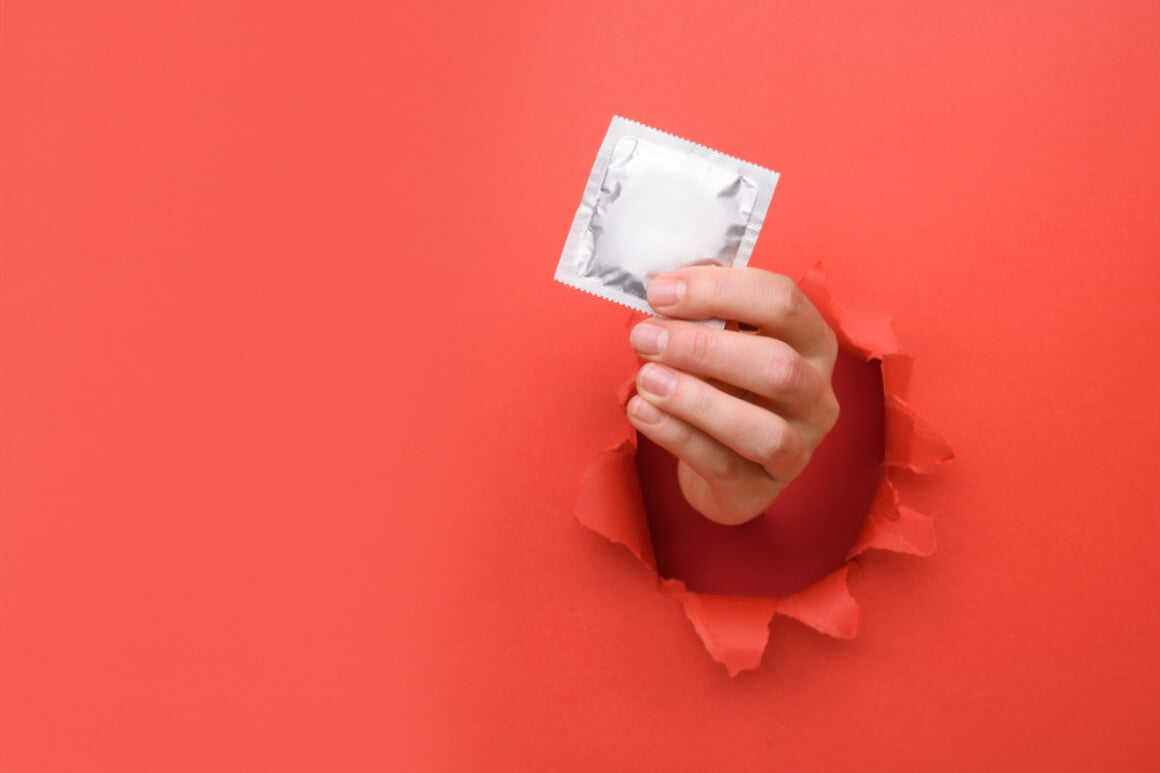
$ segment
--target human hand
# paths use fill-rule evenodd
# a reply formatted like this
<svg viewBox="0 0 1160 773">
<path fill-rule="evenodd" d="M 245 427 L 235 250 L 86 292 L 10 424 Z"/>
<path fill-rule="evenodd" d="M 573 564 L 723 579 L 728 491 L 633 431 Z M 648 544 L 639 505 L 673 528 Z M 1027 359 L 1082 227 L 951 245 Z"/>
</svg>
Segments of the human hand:
<svg viewBox="0 0 1160 773">
<path fill-rule="evenodd" d="M 628 402 L 627 415 L 633 427 L 678 458 L 680 487 L 689 504 L 712 521 L 737 525 L 760 515 L 807 465 L 812 453 L 837 421 L 839 406 L 830 384 L 838 348 L 836 336 L 791 278 L 758 269 L 699 266 L 659 275 L 648 284 L 648 301 L 656 311 L 674 319 L 649 319 L 633 327 L 629 344 L 646 362 L 636 377 L 637 394 Z M 742 322 L 757 330 L 711 328 L 688 321 L 717 317 Z"/>
</svg>

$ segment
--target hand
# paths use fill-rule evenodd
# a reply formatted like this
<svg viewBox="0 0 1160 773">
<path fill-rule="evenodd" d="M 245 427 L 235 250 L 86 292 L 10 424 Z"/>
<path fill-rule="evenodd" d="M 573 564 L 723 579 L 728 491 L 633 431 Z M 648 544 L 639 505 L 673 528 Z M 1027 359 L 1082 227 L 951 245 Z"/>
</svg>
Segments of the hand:
<svg viewBox="0 0 1160 773">
<path fill-rule="evenodd" d="M 650 319 L 633 327 L 629 344 L 646 362 L 636 377 L 637 394 L 628 402 L 627 415 L 633 427 L 679 459 L 679 483 L 688 502 L 709 519 L 722 524 L 740 524 L 761 514 L 807 465 L 812 453 L 836 422 L 840 410 L 830 383 L 838 348 L 835 334 L 791 279 L 758 268 L 691 267 L 655 277 L 648 286 L 648 300 L 654 309 L 665 316 L 696 320 L 717 317 L 749 324 L 757 330 L 715 329 L 679 319 Z"/>
</svg>

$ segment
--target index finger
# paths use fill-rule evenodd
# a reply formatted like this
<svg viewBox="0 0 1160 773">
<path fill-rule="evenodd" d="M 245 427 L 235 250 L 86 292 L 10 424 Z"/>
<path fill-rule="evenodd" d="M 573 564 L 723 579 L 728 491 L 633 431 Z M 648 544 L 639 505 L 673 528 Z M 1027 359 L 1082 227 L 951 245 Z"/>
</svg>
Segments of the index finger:
<svg viewBox="0 0 1160 773">
<path fill-rule="evenodd" d="M 831 360 L 837 350 L 833 333 L 817 310 L 791 278 L 756 268 L 730 268 L 715 266 L 695 266 L 659 275 L 648 284 L 648 301 L 656 311 L 666 316 L 695 320 L 717 318 L 733 320 L 757 327 L 759 332 L 785 341 L 805 357 L 811 359 Z"/>
</svg>

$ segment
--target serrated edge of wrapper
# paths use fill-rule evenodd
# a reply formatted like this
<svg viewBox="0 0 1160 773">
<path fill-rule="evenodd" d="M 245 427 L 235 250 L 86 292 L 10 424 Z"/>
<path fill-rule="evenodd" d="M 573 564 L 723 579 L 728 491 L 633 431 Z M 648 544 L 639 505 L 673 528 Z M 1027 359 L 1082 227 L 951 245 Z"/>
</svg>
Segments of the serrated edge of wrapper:
<svg viewBox="0 0 1160 773">
<path fill-rule="evenodd" d="M 584 234 L 588 231 L 598 198 L 616 143 L 624 137 L 636 137 L 728 167 L 753 178 L 758 190 L 753 211 L 746 225 L 746 231 L 739 244 L 734 267 L 743 267 L 747 265 L 762 227 L 780 176 L 777 172 L 675 135 L 615 114 L 612 119 L 596 157 L 554 274 L 554 280 L 595 296 L 653 316 L 661 316 L 642 298 L 608 286 L 598 280 L 579 273 L 576 258 Z M 720 328 L 724 326 L 724 319 L 701 320 L 704 325 Z"/>
</svg>

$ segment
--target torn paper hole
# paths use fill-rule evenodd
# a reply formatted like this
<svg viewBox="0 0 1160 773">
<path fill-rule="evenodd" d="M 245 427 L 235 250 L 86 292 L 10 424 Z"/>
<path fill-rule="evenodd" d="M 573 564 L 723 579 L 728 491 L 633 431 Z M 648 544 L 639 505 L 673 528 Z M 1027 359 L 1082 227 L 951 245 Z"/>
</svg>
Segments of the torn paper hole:
<svg viewBox="0 0 1160 773">
<path fill-rule="evenodd" d="M 763 516 L 741 526 L 723 526 L 707 521 L 687 505 L 676 484 L 676 460 L 646 439 L 638 438 L 625 421 L 623 439 L 596 459 L 583 475 L 575 511 L 581 524 L 625 547 L 658 577 L 659 590 L 680 602 L 710 655 L 734 674 L 760 666 L 774 614 L 790 617 L 831 636 L 849 638 L 857 634 L 860 611 L 846 583 L 850 561 L 870 548 L 927 556 L 936 548 L 933 519 L 907 506 L 895 469 L 926 473 L 952 458 L 950 447 L 931 424 L 917 415 L 904 399 L 911 359 L 900 351 L 888 316 L 843 309 L 830 297 L 821 265 L 816 266 L 798 283 L 838 335 L 841 351 L 833 383 L 843 409 L 841 418 L 808 467 Z M 616 396 L 623 405 L 631 393 L 627 387 Z M 843 471 L 840 486 L 832 479 L 835 468 Z"/>
</svg>

